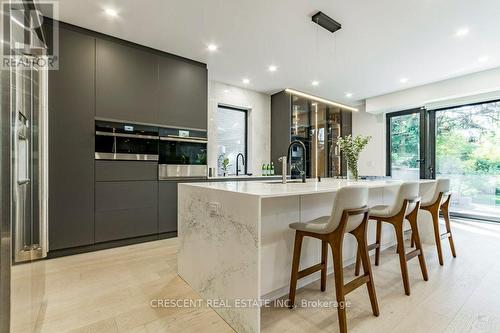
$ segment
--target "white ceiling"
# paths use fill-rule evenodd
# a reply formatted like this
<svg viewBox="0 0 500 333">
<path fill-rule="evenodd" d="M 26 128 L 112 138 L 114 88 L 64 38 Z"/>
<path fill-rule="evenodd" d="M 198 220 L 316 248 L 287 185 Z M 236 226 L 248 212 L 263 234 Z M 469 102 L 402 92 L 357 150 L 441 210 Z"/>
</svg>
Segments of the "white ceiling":
<svg viewBox="0 0 500 333">
<path fill-rule="evenodd" d="M 246 87 L 257 91 L 272 93 L 288 87 L 355 105 L 359 100 L 419 85 L 500 66 L 500 0 L 251 0 L 59 0 L 59 19 L 63 21 L 172 53 L 207 63 L 211 79 L 241 86 L 244 76 L 252 81 Z M 319 9 L 342 24 L 342 29 L 333 35 L 310 21 L 312 16 Z M 469 27 L 470 33 L 461 39 L 454 33 L 462 27 Z M 210 43 L 218 44 L 219 50 L 211 55 L 205 47 Z M 103 13 L 105 8 L 116 9 L 118 17 L 112 18 Z M 271 63 L 279 67 L 274 74 L 266 69 Z M 478 62 L 480 56 L 489 56 L 488 62 Z M 406 84 L 399 83 L 402 77 L 409 78 Z M 311 85 L 312 80 L 319 80 L 317 88 Z M 346 91 L 354 94 L 351 99 L 345 97 Z"/>
</svg>

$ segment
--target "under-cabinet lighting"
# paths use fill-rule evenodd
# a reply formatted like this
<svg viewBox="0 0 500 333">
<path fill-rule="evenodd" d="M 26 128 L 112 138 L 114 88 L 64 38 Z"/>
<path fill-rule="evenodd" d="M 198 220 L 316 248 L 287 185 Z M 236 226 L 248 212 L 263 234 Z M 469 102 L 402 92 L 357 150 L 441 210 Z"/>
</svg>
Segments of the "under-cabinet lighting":
<svg viewBox="0 0 500 333">
<path fill-rule="evenodd" d="M 285 92 L 298 96 L 310 99 L 323 103 L 339 107 L 352 111 L 357 112 L 358 110 L 359 109 L 343 104 L 339 103 L 326 99 L 312 95 L 292 89 L 288 88 L 284 90 L 286 91 Z"/>
</svg>

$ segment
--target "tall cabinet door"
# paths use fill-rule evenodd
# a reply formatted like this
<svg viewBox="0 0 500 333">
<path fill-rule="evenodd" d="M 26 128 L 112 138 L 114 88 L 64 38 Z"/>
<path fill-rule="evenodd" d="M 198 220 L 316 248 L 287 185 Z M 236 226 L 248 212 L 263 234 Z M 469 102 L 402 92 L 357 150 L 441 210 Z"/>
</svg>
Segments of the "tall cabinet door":
<svg viewBox="0 0 500 333">
<path fill-rule="evenodd" d="M 159 123 L 166 126 L 172 126 L 199 129 L 207 129 L 207 99 L 208 94 L 207 71 L 206 65 L 189 62 L 185 60 L 164 56 L 159 59 L 159 68 L 160 104 Z"/>
<path fill-rule="evenodd" d="M 96 116 L 110 119 L 131 121 L 158 124 L 158 56 L 135 47 L 98 38 L 96 42 Z"/>
<path fill-rule="evenodd" d="M 49 249 L 54 250 L 92 244 L 94 240 L 94 102 L 95 38 L 70 30 L 61 27 L 59 31 L 60 40 L 59 47 L 59 70 L 49 70 Z"/>
</svg>

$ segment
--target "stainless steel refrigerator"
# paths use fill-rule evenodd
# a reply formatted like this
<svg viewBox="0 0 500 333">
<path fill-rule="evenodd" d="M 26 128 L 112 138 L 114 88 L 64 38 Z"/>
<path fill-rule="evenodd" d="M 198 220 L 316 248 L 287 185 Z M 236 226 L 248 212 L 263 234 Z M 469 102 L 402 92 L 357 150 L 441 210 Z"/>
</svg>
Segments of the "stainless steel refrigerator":
<svg viewBox="0 0 500 333">
<path fill-rule="evenodd" d="M 15 285 L 17 290 L 31 289 L 35 282 L 37 292 L 43 289 L 38 282 L 41 274 L 33 268 L 29 269 L 31 283 L 20 288 L 18 286 L 22 281 L 15 278 L 15 265 L 28 262 L 32 265 L 47 255 L 48 243 L 48 227 L 47 223 L 48 211 L 48 78 L 47 69 L 37 67 L 34 62 L 28 61 L 29 65 L 23 64 L 16 66 L 2 67 L 0 78 L 0 147 L 1 151 L 0 160 L 0 246 L 1 250 L 0 261 L 0 333 L 8 332 L 11 328 L 11 313 L 19 313 L 18 317 L 30 315 L 32 319 L 31 310 L 35 308 L 34 293 L 18 295 L 12 293 Z M 26 29 L 23 25 L 8 24 L 3 26 L 8 32 L 3 31 L 2 59 L 20 55 L 29 60 L 41 56 L 14 50 L 12 46 L 25 41 Z"/>
<path fill-rule="evenodd" d="M 47 71 L 34 65 L 28 67 L 24 66 L 13 70 L 13 108 L 11 118 L 12 148 L 12 205 L 13 227 L 13 259 L 15 263 L 34 260 L 46 257 L 48 248 L 47 225 L 47 213 L 48 141 L 47 124 L 48 120 L 47 107 Z"/>
</svg>

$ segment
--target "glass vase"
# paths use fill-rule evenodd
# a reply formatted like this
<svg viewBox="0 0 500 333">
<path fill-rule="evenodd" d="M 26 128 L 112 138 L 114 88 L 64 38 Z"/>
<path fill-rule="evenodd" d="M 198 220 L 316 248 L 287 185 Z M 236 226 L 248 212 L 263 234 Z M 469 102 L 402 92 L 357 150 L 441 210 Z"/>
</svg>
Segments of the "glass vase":
<svg viewBox="0 0 500 333">
<path fill-rule="evenodd" d="M 353 181 L 357 181 L 359 178 L 358 173 L 358 169 L 357 162 L 353 162 L 349 163 L 348 161 L 347 166 L 347 179 Z"/>
</svg>

